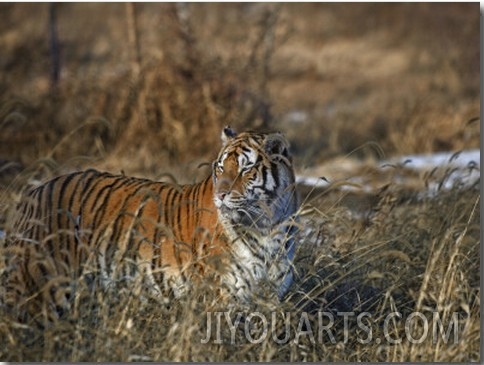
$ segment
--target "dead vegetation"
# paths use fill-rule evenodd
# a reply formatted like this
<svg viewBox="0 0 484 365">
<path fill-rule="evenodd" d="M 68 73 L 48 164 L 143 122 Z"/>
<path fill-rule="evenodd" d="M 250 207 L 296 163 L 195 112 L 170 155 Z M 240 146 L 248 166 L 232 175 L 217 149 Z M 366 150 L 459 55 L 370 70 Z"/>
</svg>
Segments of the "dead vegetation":
<svg viewBox="0 0 484 365">
<path fill-rule="evenodd" d="M 207 171 L 196 166 L 211 159 L 217 152 L 221 127 L 230 123 L 237 129 L 281 130 L 290 138 L 299 171 L 333 158 L 357 157 L 362 162 L 400 154 L 478 148 L 480 139 L 479 110 L 479 13 L 477 4 L 309 4 L 137 4 L 131 9 L 124 4 L 60 4 L 56 10 L 60 63 L 59 79 L 52 87 L 47 34 L 49 11 L 47 4 L 1 4 L 5 20 L 0 26 L 0 42 L 5 56 L 0 63 L 0 227 L 8 230 L 11 212 L 20 191 L 58 173 L 88 166 L 154 178 L 170 176 L 181 182 L 191 181 Z M 232 321 L 239 311 L 245 314 L 234 332 L 222 321 L 220 338 L 206 342 L 208 313 L 228 311 L 210 291 L 210 282 L 203 284 L 185 298 L 161 305 L 126 292 L 116 294 L 79 289 L 72 311 L 44 328 L 15 319 L 0 306 L 0 360 L 10 361 L 480 361 L 480 194 L 478 186 L 443 190 L 434 196 L 422 196 L 417 188 L 392 184 L 378 194 L 351 194 L 336 185 L 310 192 L 300 189 L 305 204 L 302 209 L 303 227 L 295 263 L 298 276 L 284 302 L 269 301 L 229 309 Z M 407 328 L 405 319 L 417 311 L 430 320 L 438 312 L 446 331 L 452 322 L 457 328 L 458 339 L 430 336 L 418 344 L 408 340 L 408 331 L 417 339 L 425 327 L 417 320 Z M 318 337 L 318 313 L 322 310 L 335 316 L 333 337 Z M 371 313 L 372 340 L 365 342 L 369 335 L 358 324 L 355 317 L 362 312 Z M 262 338 L 264 327 L 259 318 L 247 318 L 256 311 L 269 320 L 269 335 L 257 344 L 248 340 Z M 353 312 L 345 332 L 341 312 Z M 384 325 L 390 312 L 403 314 Z M 279 341 L 289 329 L 290 340 Z M 0 237 L 0 250 L 6 239 Z"/>
</svg>

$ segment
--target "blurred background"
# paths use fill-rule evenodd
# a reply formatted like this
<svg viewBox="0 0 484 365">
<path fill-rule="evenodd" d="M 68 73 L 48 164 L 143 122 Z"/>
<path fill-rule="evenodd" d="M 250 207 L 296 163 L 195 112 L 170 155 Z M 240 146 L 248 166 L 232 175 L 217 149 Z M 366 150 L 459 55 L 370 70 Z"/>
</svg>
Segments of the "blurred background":
<svg viewBox="0 0 484 365">
<path fill-rule="evenodd" d="M 230 4 L 79 3 L 49 4 L 2 3 L 0 8 L 0 170 L 3 175 L 34 166 L 47 165 L 54 172 L 92 166 L 113 171 L 156 178 L 169 171 L 181 182 L 190 181 L 199 163 L 212 160 L 218 151 L 221 128 L 228 124 L 239 130 L 281 130 L 291 142 L 298 172 L 340 157 L 362 160 L 387 158 L 404 154 L 479 148 L 480 128 L 479 3 L 307 4 L 248 3 Z"/>
</svg>

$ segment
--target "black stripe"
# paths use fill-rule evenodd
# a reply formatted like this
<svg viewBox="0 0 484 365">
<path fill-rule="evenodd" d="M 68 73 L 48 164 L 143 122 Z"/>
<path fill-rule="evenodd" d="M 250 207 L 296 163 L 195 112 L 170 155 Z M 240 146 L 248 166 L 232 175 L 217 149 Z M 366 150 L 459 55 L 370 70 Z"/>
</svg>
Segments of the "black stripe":
<svg viewBox="0 0 484 365">
<path fill-rule="evenodd" d="M 247 268 L 246 267 L 242 267 L 238 261 L 234 260 L 235 261 L 235 265 L 239 274 L 240 275 L 236 275 L 237 280 L 238 279 L 240 278 L 246 285 L 249 290 L 251 287 L 251 285 L 250 285 L 252 281 L 247 278 L 246 275 Z"/>
<path fill-rule="evenodd" d="M 195 198 L 194 199 L 194 204 L 196 208 L 196 224 L 195 222 L 194 231 L 198 228 L 200 228 L 202 215 L 205 214 L 200 210 L 204 207 L 201 207 L 200 200 L 202 199 L 206 192 L 208 186 L 208 182 L 209 180 L 208 179 L 198 185 L 198 187 Z"/>
<path fill-rule="evenodd" d="M 70 206 L 63 206 L 63 198 L 66 189 L 72 180 L 76 175 L 74 174 L 70 174 L 61 182 L 61 186 L 57 198 L 57 211 L 55 212 L 57 215 L 57 229 L 64 228 L 69 228 L 69 214 Z M 71 240 L 71 237 L 69 235 L 63 234 L 63 238 L 59 237 L 59 243 L 63 243 Z M 65 220 L 67 224 L 65 225 L 62 224 L 62 216 L 65 216 L 67 218 Z"/>
<path fill-rule="evenodd" d="M 136 228 L 140 233 L 142 228 L 144 231 L 145 230 L 143 226 L 142 221 L 138 218 L 142 217 L 147 202 L 150 198 L 150 193 L 145 193 L 140 201 L 140 207 L 137 213 L 138 207 L 135 208 L 133 212 L 133 226 L 130 230 L 129 235 L 128 244 L 131 244 L 132 242 L 134 231 Z M 150 185 L 151 185 L 149 181 L 142 181 L 143 186 L 140 188 L 145 188 L 148 190 L 153 191 Z M 140 244 L 144 240 L 146 240 L 146 236 L 144 234 L 143 237 L 139 242 Z M 139 225 L 140 229 L 137 229 L 137 225 Z M 140 247 L 136 247 L 137 250 Z"/>
<path fill-rule="evenodd" d="M 156 269 L 159 264 L 160 268 L 162 264 L 162 255 L 161 257 L 162 250 L 161 243 L 162 237 L 161 230 L 160 226 L 162 225 L 161 221 L 163 213 L 164 205 L 163 207 L 162 196 L 163 191 L 166 187 L 166 183 L 158 183 L 158 187 L 157 212 L 156 225 L 155 225 L 153 241 L 153 255 L 151 261 L 151 266 L 152 270 Z"/>
<path fill-rule="evenodd" d="M 172 211 L 173 217 L 173 232 L 175 236 L 179 239 L 181 239 L 182 235 L 181 222 L 181 215 L 183 191 L 181 192 L 176 191 L 173 197 Z"/>
<path fill-rule="evenodd" d="M 105 196 L 100 203 L 95 208 L 95 213 L 93 218 L 93 222 L 97 223 L 101 219 L 103 218 L 109 205 L 108 202 L 112 196 L 113 191 L 118 188 L 125 182 L 125 178 L 123 176 L 119 176 L 115 178 L 113 183 L 105 186 L 101 188 L 96 196 L 95 201 L 98 201 L 103 193 L 106 192 Z M 102 226 L 100 224 L 96 226 Z"/>
<path fill-rule="evenodd" d="M 56 178 L 47 183 L 47 200 L 48 202 L 46 206 L 48 219 L 48 228 L 47 235 L 52 234 L 54 235 L 45 242 L 50 253 L 56 262 L 62 262 L 62 257 L 61 252 L 63 251 L 61 235 L 58 230 L 62 227 L 59 224 L 59 210 L 61 207 L 59 194 L 55 195 L 54 194 L 59 184 L 63 185 L 65 180 L 68 175 L 63 175 Z"/>
<path fill-rule="evenodd" d="M 137 215 L 132 218 L 136 220 L 130 233 L 129 242 L 131 242 L 134 229 L 139 225 L 138 232 L 143 236 L 137 241 L 137 245 L 133 252 L 137 257 L 139 250 L 139 245 L 143 242 L 148 242 L 153 250 L 154 248 L 154 241 L 150 241 L 149 237 L 147 235 L 147 225 L 151 225 L 154 223 L 149 220 L 145 223 L 142 219 L 138 219 L 143 217 L 144 211 L 146 207 L 149 200 L 152 199 L 155 203 L 158 200 L 151 195 L 155 193 L 156 182 L 144 179 L 143 178 L 144 186 L 149 191 L 144 194 L 141 201 L 142 206 L 139 210 Z"/>
<path fill-rule="evenodd" d="M 22 232 L 26 230 L 34 231 L 32 224 L 32 220 L 36 218 L 34 215 L 36 212 L 39 216 L 38 209 L 40 208 L 38 203 L 39 197 L 38 198 L 39 193 L 45 188 L 43 186 L 31 191 L 21 202 L 17 211 L 17 219 L 19 222 L 17 227 L 15 227 L 18 232 Z"/>
<path fill-rule="evenodd" d="M 31 238 L 37 241 L 40 237 L 40 222 L 43 216 L 43 206 L 41 203 L 43 199 L 44 193 L 45 187 L 47 186 L 43 185 L 38 188 L 30 195 L 27 203 L 29 204 L 32 210 L 32 213 L 29 219 L 29 221 L 25 222 L 26 227 L 30 226 L 32 230 Z M 38 222 L 32 222 L 32 219 L 36 219 L 40 221 Z"/>
<path fill-rule="evenodd" d="M 52 233 L 55 229 L 53 226 L 53 214 L 55 213 L 52 208 L 54 207 L 53 200 L 53 189 L 55 188 L 55 184 L 58 182 L 59 178 L 57 178 L 47 183 L 46 190 L 46 198 L 47 202 L 41 206 L 45 207 L 47 215 L 47 234 Z M 53 238 L 49 238 L 45 243 L 46 243 L 49 253 L 55 258 L 57 258 L 57 253 L 53 244 Z"/>
<path fill-rule="evenodd" d="M 94 170 L 90 169 L 82 173 L 82 175 L 80 178 L 82 181 L 81 199 L 80 204 L 80 210 L 79 215 L 81 216 L 81 220 L 83 219 L 85 208 L 85 203 L 88 198 L 90 194 L 90 191 L 92 191 L 91 184 L 93 181 L 99 177 L 100 173 Z"/>
<path fill-rule="evenodd" d="M 72 217 L 76 222 L 78 218 L 73 210 L 74 201 L 75 197 L 79 195 L 78 193 L 79 185 L 83 182 L 83 178 L 82 173 L 78 173 L 74 174 L 77 178 L 77 180 L 73 188 L 71 189 L 69 198 L 67 199 L 68 201 L 68 206 L 71 211 Z M 78 209 L 77 215 L 79 215 L 81 210 L 81 201 L 79 201 L 78 204 Z M 81 200 L 82 198 L 82 193 L 81 195 Z"/>
<path fill-rule="evenodd" d="M 267 248 L 262 245 L 260 245 L 258 240 L 257 239 L 250 236 L 248 237 L 241 238 L 242 244 L 243 242 L 246 247 L 248 247 L 251 252 L 258 260 L 263 262 L 265 259 L 265 257 L 269 255 L 269 252 Z M 262 250 L 262 255 L 261 253 Z"/>
<path fill-rule="evenodd" d="M 100 189 L 100 187 L 104 182 L 106 179 L 106 177 L 102 175 L 98 175 L 96 179 L 92 181 L 92 183 L 87 191 L 85 191 L 82 198 L 82 202 L 83 210 L 87 212 L 89 214 L 93 214 L 96 203 L 96 199 L 94 198 L 97 193 Z"/>
<path fill-rule="evenodd" d="M 44 189 L 44 184 L 36 189 L 31 191 L 26 198 L 22 202 L 22 210 L 20 213 L 23 221 L 24 227 L 22 228 L 27 228 L 32 223 L 31 220 L 34 219 L 40 219 L 42 213 L 37 210 L 41 209 L 38 203 L 40 193 L 41 195 Z"/>
<path fill-rule="evenodd" d="M 249 247 L 250 250 L 253 256 L 257 259 L 262 262 L 264 262 L 265 258 L 265 256 L 263 252 L 261 255 L 260 249 L 264 250 L 263 249 L 260 245 L 258 245 L 255 247 L 252 246 L 247 244 L 247 242 L 244 241 L 244 243 L 246 243 L 246 246 Z M 268 253 L 266 252 L 265 252 L 266 254 Z"/>
<path fill-rule="evenodd" d="M 251 153 L 253 150 L 254 149 L 244 146 L 239 147 L 241 148 L 243 152 L 247 153 Z"/>
<path fill-rule="evenodd" d="M 68 206 L 70 209 L 73 205 L 75 196 L 79 186 L 83 179 L 82 174 L 83 173 L 76 173 L 72 175 L 74 175 L 78 178 L 74 186 L 71 190 L 70 195 L 68 201 Z"/>
<path fill-rule="evenodd" d="M 82 196 L 82 192 L 79 192 L 79 187 L 83 182 L 83 172 L 79 172 L 73 175 L 77 176 L 77 180 L 74 185 L 69 192 L 68 198 L 66 195 L 68 203 L 68 208 L 71 214 L 67 218 L 73 220 L 72 224 L 74 228 L 74 238 L 72 241 L 73 249 L 78 247 L 82 242 L 79 241 L 79 235 L 82 230 L 82 222 L 81 211 L 82 209 L 81 204 Z M 77 200 L 77 211 L 74 210 L 74 204 L 76 198 Z M 81 196 L 81 199 L 78 197 Z"/>
<path fill-rule="evenodd" d="M 65 211 L 61 213 L 65 214 L 65 225 L 61 228 L 68 228 L 69 232 L 64 239 L 66 249 L 67 249 L 68 255 L 66 263 L 76 269 L 76 276 L 81 270 L 80 262 L 83 258 L 82 254 L 83 250 L 80 250 L 78 244 L 77 224 L 77 220 L 74 215 L 72 203 L 70 204 L 71 197 L 74 195 L 82 175 L 79 173 L 73 173 L 68 177 L 67 181 L 65 181 L 58 198 L 63 201 Z M 69 188 L 67 194 L 65 191 L 68 184 Z M 74 182 L 74 177 L 77 180 Z"/>
<path fill-rule="evenodd" d="M 122 232 L 118 227 L 121 221 L 121 215 L 129 213 L 125 211 L 128 204 L 129 200 L 133 197 L 146 185 L 146 181 L 138 179 L 133 179 L 133 182 L 129 181 L 130 185 L 133 185 L 133 191 L 129 194 L 124 197 L 124 201 L 122 206 L 119 210 L 119 215 L 115 218 L 115 222 L 110 240 L 118 245 L 119 240 Z"/>
<path fill-rule="evenodd" d="M 171 210 L 173 209 L 172 204 L 173 197 L 175 189 L 175 188 L 170 186 L 167 194 L 166 201 L 166 205 L 164 211 L 164 221 L 167 226 L 171 229 L 172 229 L 173 225 L 172 227 Z"/>
<path fill-rule="evenodd" d="M 158 190 L 157 212 L 156 226 L 155 227 L 153 241 L 154 247 L 160 251 L 157 253 L 161 255 L 161 242 L 160 231 L 161 219 L 163 215 L 163 210 L 164 208 L 162 200 L 162 195 L 163 191 L 166 187 L 167 186 L 163 183 L 159 183 Z"/>
<path fill-rule="evenodd" d="M 266 170 L 266 179 L 267 181 L 267 176 L 270 172 L 271 174 L 275 184 L 275 187 L 273 191 L 274 193 L 280 185 L 280 179 L 279 170 L 276 163 L 271 163 L 271 168 Z"/>
<path fill-rule="evenodd" d="M 196 198 L 200 189 L 200 184 L 196 184 L 198 185 L 193 185 L 191 186 L 189 194 L 187 194 L 187 205 L 188 203 L 187 210 L 187 227 L 191 228 L 195 233 L 196 227 L 194 227 L 195 222 L 194 221 L 194 212 L 196 205 Z"/>
<path fill-rule="evenodd" d="M 104 231 L 97 225 L 97 221 L 91 218 L 91 214 L 95 212 L 93 210 L 95 203 L 95 199 L 90 210 L 86 209 L 87 201 L 99 183 L 112 176 L 110 173 L 102 173 L 91 169 L 84 172 L 82 179 L 89 175 L 87 181 L 83 181 L 83 187 L 81 193 L 80 212 L 79 210 L 80 222 L 85 221 L 79 225 L 85 225 L 81 228 L 91 230 L 89 238 L 91 249 L 97 249 L 100 242 L 100 237 L 103 237 Z M 105 253 L 105 258 L 106 264 L 109 260 L 108 255 L 108 250 L 110 249 L 110 245 L 108 245 Z M 86 225 L 90 221 L 90 225 Z M 107 222 L 108 225 L 111 222 Z"/>
<path fill-rule="evenodd" d="M 114 178 L 114 182 L 110 183 L 112 184 L 105 185 L 102 187 L 97 189 L 96 195 L 95 195 L 93 200 L 94 202 L 93 206 L 92 211 L 97 211 L 99 206 L 101 206 L 100 204 L 96 204 L 101 196 L 105 191 L 105 190 L 110 188 L 111 187 L 118 181 L 122 179 L 122 177 L 116 177 L 118 178 Z M 101 182 L 107 182 L 108 180 L 112 180 L 113 182 L 113 178 L 109 176 L 103 176 L 98 180 Z"/>
</svg>

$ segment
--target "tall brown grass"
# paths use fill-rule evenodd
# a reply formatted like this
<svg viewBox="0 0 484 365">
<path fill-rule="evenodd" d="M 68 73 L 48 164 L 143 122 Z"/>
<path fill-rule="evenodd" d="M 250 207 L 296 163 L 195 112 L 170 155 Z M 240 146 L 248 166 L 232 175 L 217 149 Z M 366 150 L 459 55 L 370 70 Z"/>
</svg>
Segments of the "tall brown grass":
<svg viewBox="0 0 484 365">
<path fill-rule="evenodd" d="M 20 322 L 3 309 L 0 329 L 2 348 L 0 358 L 7 361 L 33 360 L 52 361 L 123 361 L 142 360 L 219 361 L 223 360 L 294 361 L 477 361 L 479 357 L 480 327 L 479 319 L 480 305 L 479 249 L 480 239 L 479 190 L 475 187 L 459 190 L 442 191 L 436 198 L 418 198 L 401 191 L 395 185 L 391 201 L 384 196 L 381 207 L 392 206 L 385 212 L 364 220 L 349 207 L 330 203 L 337 191 L 325 193 L 304 205 L 301 234 L 295 261 L 296 281 L 284 301 L 280 303 L 275 299 L 259 300 L 248 306 L 220 302 L 210 281 L 202 282 L 184 298 L 170 298 L 163 304 L 134 294 L 134 289 L 117 292 L 85 288 L 79 284 L 71 310 L 59 319 L 39 328 L 35 321 Z M 319 337 L 318 316 L 320 312 L 335 319 L 330 337 L 326 332 Z M 426 337 L 422 337 L 423 324 L 417 320 L 405 323 L 416 311 L 427 320 L 430 329 Z M 361 313 L 366 313 L 366 328 L 371 328 L 371 341 L 356 320 Z M 432 331 L 435 312 L 443 327 L 435 335 Z M 225 319 L 225 311 L 233 324 L 240 312 L 240 323 L 232 331 Z M 267 319 L 270 332 L 264 337 L 263 324 L 257 321 L 262 316 Z M 342 323 L 345 311 L 349 319 L 347 327 Z M 412 343 L 408 338 L 422 339 L 422 343 Z M 216 325 L 216 311 L 223 320 Z M 212 332 L 210 339 L 206 340 L 209 326 Z M 286 332 L 289 340 L 283 341 Z"/>
</svg>

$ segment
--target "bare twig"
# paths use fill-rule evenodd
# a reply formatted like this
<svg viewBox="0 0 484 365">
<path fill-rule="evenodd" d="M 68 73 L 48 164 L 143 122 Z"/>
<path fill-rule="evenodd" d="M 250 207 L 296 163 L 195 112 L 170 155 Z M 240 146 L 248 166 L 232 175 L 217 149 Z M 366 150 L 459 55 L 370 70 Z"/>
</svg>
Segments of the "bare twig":
<svg viewBox="0 0 484 365">
<path fill-rule="evenodd" d="M 130 48 L 131 58 L 132 70 L 135 77 L 139 75 L 141 67 L 141 60 L 140 49 L 139 36 L 137 24 L 135 3 L 129 2 L 126 5 L 126 12 L 128 32 L 129 50 Z"/>
<path fill-rule="evenodd" d="M 60 64 L 60 50 L 58 37 L 57 22 L 57 3 L 49 3 L 49 19 L 48 24 L 49 50 L 51 62 L 50 75 L 50 79 L 51 89 L 54 90 L 57 88 L 60 78 L 61 65 Z"/>
</svg>

